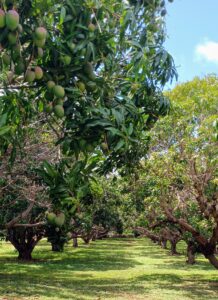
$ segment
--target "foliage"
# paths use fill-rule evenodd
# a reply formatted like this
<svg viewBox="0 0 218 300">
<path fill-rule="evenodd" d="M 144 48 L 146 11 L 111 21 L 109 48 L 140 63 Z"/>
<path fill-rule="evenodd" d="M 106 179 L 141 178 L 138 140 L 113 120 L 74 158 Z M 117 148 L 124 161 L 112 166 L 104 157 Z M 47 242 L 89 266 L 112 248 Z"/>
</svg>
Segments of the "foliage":
<svg viewBox="0 0 218 300">
<path fill-rule="evenodd" d="M 5 18 L 0 28 L 1 68 L 0 97 L 0 173 L 6 165 L 9 176 L 13 173 L 20 157 L 22 157 L 16 176 L 19 180 L 11 182 L 10 186 L 16 183 L 22 191 L 34 189 L 35 195 L 28 195 L 24 200 L 20 194 L 16 209 L 6 209 L 12 219 L 8 222 L 10 226 L 48 226 L 48 231 L 59 238 L 61 233 L 66 234 L 67 227 L 57 231 L 46 220 L 44 212 L 59 214 L 63 214 L 66 220 L 65 225 L 71 227 L 72 218 L 76 218 L 76 213 L 80 209 L 85 224 L 100 223 L 105 222 L 104 226 L 109 227 L 117 222 L 122 232 L 122 221 L 114 203 L 104 207 L 105 200 L 97 193 L 96 198 L 103 200 L 99 208 L 97 200 L 93 206 L 90 182 L 94 171 L 104 174 L 123 167 L 123 174 L 134 168 L 147 149 L 148 139 L 148 131 L 160 115 L 164 115 L 169 110 L 169 102 L 162 92 L 164 85 L 176 75 L 173 59 L 163 47 L 165 36 L 164 17 L 166 13 L 164 1 L 123 1 L 73 0 L 55 1 L 51 0 L 19 1 L 0 1 L 1 17 Z M 11 190 L 8 197 L 3 190 L 0 202 L 7 205 L 14 201 L 15 193 Z M 44 159 L 39 158 L 43 142 L 49 142 Z M 37 151 L 27 155 L 26 143 L 35 144 Z M 22 165 L 26 159 L 25 180 L 21 180 Z M 0 174 L 4 182 L 1 191 L 9 184 L 4 175 Z M 38 216 L 35 207 L 43 207 Z M 6 220 L 1 219 L 2 227 L 6 226 Z M 42 197 L 44 201 L 37 201 Z M 93 221 L 92 212 L 95 212 Z"/>
<path fill-rule="evenodd" d="M 64 105 L 65 119 L 55 121 L 61 132 L 58 137 L 65 154 L 78 156 L 81 151 L 86 154 L 102 146 L 107 160 L 104 170 L 112 169 L 116 164 L 122 166 L 124 162 L 131 164 L 139 147 L 142 133 L 153 118 L 165 112 L 169 104 L 161 93 L 161 87 L 176 74 L 171 56 L 162 47 L 165 36 L 164 21 L 160 15 L 164 7 L 160 5 L 160 1 L 132 3 L 117 1 L 78 1 L 20 1 L 14 5 L 20 14 L 20 22 L 23 28 L 22 32 L 17 33 L 16 45 L 10 45 L 7 41 L 7 28 L 1 29 L 3 54 L 12 54 L 12 60 L 9 66 L 2 65 L 3 74 L 7 74 L 3 82 L 2 90 L 5 95 L 1 99 L 1 113 L 4 117 L 4 123 L 3 132 L 10 132 L 2 145 L 2 152 L 9 143 L 17 147 L 23 134 L 23 129 L 24 122 L 27 126 L 50 105 Z M 47 36 L 42 57 L 38 55 L 38 48 L 36 41 L 36 29 L 40 26 L 46 28 Z M 55 84 L 64 87 L 66 96 L 62 102 L 54 98 L 53 92 L 49 91 L 45 83 L 52 79 Z M 31 71 L 36 66 L 41 66 L 44 75 L 42 79 L 31 83 L 24 83 L 26 70 Z M 18 61 L 13 56 L 16 49 L 19 45 L 18 57 L 25 65 L 24 71 L 19 74 L 14 74 L 13 78 L 8 82 L 8 71 L 12 72 Z M 48 114 L 47 118 L 53 123 L 55 115 Z M 45 13 L 44 17 L 40 16 L 42 9 Z M 6 3 L 3 8 L 12 6 Z M 69 64 L 64 63 L 68 57 Z"/>
<path fill-rule="evenodd" d="M 158 122 L 151 133 L 152 137 L 151 149 L 148 161 L 144 163 L 144 171 L 145 175 L 141 175 L 146 185 L 139 184 L 139 190 L 143 191 L 145 199 L 145 212 L 142 214 L 147 217 L 149 224 L 152 218 L 155 222 L 165 219 L 173 223 L 177 224 L 184 233 L 183 237 L 187 240 L 192 239 L 196 244 L 196 250 L 204 253 L 207 258 L 210 252 L 214 252 L 218 237 L 217 235 L 218 227 L 217 177 L 217 130 L 216 125 L 217 115 L 217 89 L 218 81 L 215 76 L 209 76 L 202 79 L 196 78 L 192 81 L 178 86 L 168 94 L 172 102 L 172 109 L 170 114 L 166 117 Z"/>
</svg>

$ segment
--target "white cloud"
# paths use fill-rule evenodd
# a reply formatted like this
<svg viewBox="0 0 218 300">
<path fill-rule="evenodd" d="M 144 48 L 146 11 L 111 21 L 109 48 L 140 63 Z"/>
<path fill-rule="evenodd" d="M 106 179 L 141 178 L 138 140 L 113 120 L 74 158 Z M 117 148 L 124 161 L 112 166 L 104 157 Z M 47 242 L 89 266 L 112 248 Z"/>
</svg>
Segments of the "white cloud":
<svg viewBox="0 0 218 300">
<path fill-rule="evenodd" d="M 205 61 L 216 63 L 218 64 L 218 42 L 209 41 L 205 41 L 205 42 L 196 46 L 195 51 L 196 54 L 198 59 L 203 60 L 207 60 Z"/>
</svg>

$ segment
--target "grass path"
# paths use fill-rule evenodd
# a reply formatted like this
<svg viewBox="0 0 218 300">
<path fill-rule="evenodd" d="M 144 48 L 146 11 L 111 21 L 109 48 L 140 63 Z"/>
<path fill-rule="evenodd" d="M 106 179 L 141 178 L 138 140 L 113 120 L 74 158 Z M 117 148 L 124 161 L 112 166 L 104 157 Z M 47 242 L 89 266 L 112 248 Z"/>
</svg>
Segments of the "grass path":
<svg viewBox="0 0 218 300">
<path fill-rule="evenodd" d="M 82 300 L 176 300 L 188 300 L 192 299 L 205 300 L 218 300 L 218 272 L 206 260 L 199 256 L 196 266 L 186 266 L 184 255 L 174 257 L 168 255 L 168 250 L 163 250 L 146 239 L 133 239 L 123 240 L 113 239 L 93 242 L 90 246 L 81 244 L 79 248 L 75 250 L 69 244 L 66 248 L 64 253 L 57 254 L 50 251 L 50 245 L 44 241 L 35 249 L 34 256 L 38 261 L 31 263 L 20 263 L 16 261 L 16 253 L 10 244 L 0 244 L 0 300 L 55 300 L 59 299 Z"/>
</svg>

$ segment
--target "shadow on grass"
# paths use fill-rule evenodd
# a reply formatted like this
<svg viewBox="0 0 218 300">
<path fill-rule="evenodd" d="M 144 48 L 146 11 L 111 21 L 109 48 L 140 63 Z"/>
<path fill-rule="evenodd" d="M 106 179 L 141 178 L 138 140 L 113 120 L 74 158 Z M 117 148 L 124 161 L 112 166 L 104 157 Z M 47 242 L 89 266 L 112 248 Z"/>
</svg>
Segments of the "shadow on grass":
<svg viewBox="0 0 218 300">
<path fill-rule="evenodd" d="M 151 275 L 146 275 L 140 276 L 135 279 L 136 282 L 152 282 L 154 288 L 163 289 L 167 289 L 175 292 L 181 291 L 181 294 L 192 299 L 211 299 L 218 300 L 218 281 L 214 281 L 202 280 L 202 276 L 198 275 L 192 276 L 187 275 L 185 276 L 181 276 L 174 274 L 153 274 Z"/>
<path fill-rule="evenodd" d="M 14 265 L 18 265 L 20 270 L 26 270 L 31 269 L 31 264 L 34 268 L 34 272 L 40 272 L 44 269 L 49 268 L 49 270 L 54 270 L 58 269 L 60 272 L 67 269 L 73 271 L 97 271 L 120 270 L 126 270 L 130 268 L 133 268 L 137 265 L 141 264 L 124 253 L 127 246 L 127 244 L 120 245 L 120 249 L 118 249 L 118 243 L 112 243 L 102 242 L 100 243 L 92 244 L 88 246 L 84 245 L 75 250 L 69 244 L 66 248 L 64 252 L 60 253 L 51 252 L 50 247 L 46 244 L 42 243 L 43 250 L 36 250 L 33 255 L 34 260 L 31 262 L 23 262 L 17 261 L 15 257 L 9 258 L 6 256 L 1 256 L 0 264 L 4 263 L 4 266 L 9 272 L 14 269 Z"/>
<path fill-rule="evenodd" d="M 159 245 L 150 242 L 146 247 L 141 247 L 143 248 L 140 254 L 138 254 L 138 255 L 151 258 L 156 260 L 157 262 L 153 265 L 158 265 L 159 270 L 160 269 L 166 269 L 185 270 L 189 271 L 190 270 L 195 271 L 202 270 L 215 270 L 213 266 L 209 263 L 209 261 L 205 259 L 203 255 L 199 254 L 196 255 L 196 264 L 192 265 L 187 264 L 186 261 L 187 259 L 185 247 L 186 247 L 184 242 L 180 242 L 179 245 L 178 249 L 179 255 L 171 255 L 170 250 L 168 249 L 162 249 Z M 160 260 L 160 264 L 159 262 L 158 264 L 158 260 Z"/>
<path fill-rule="evenodd" d="M 130 280 L 125 280 L 117 278 L 105 279 L 94 279 L 90 277 L 79 275 L 70 278 L 63 274 L 54 279 L 53 277 L 52 281 L 44 280 L 40 281 L 35 279 L 28 281 L 26 280 L 26 276 L 17 280 L 16 276 L 9 276 L 8 280 L 5 283 L 7 283 L 7 289 L 3 291 L 7 294 L 7 290 L 10 294 L 14 288 L 14 284 L 9 284 L 16 280 L 17 285 L 16 292 L 16 296 L 25 297 L 29 297 L 34 295 L 36 297 L 49 297 L 52 299 L 56 297 L 58 299 L 87 299 L 87 296 L 91 297 L 91 299 L 98 299 L 107 295 L 108 299 L 119 293 L 131 293 L 134 289 L 136 287 L 135 283 Z M 137 286 L 137 293 L 142 294 L 148 290 L 143 287 Z M 4 279 L 3 281 L 0 279 L 4 284 Z M 25 285 L 22 283 L 25 282 Z"/>
<path fill-rule="evenodd" d="M 1 283 L 7 287 L 4 290 L 4 295 L 11 294 L 15 287 L 14 282 L 16 282 L 16 296 L 19 297 L 43 297 L 45 296 L 52 299 L 56 298 L 59 299 L 87 299 L 87 296 L 93 299 L 106 299 L 114 298 L 115 295 L 126 293 L 130 295 L 136 290 L 138 295 L 142 295 L 149 294 L 151 288 L 162 290 L 166 289 L 175 292 L 181 291 L 179 292 L 190 299 L 212 299 L 216 300 L 218 292 L 218 283 L 214 282 L 202 281 L 200 277 L 197 276 L 193 282 L 193 278 L 188 279 L 174 274 L 158 274 L 146 275 L 137 277 L 133 280 L 126 280 L 117 278 L 109 279 L 94 279 L 91 274 L 71 276 L 67 275 L 60 271 L 56 276 L 53 275 L 50 280 L 29 275 L 29 279 L 23 275 L 18 278 L 16 275 L 9 275 L 4 278 L 0 278 Z"/>
<path fill-rule="evenodd" d="M 171 257 L 167 255 L 167 251 L 161 249 L 157 246 L 145 240 L 105 240 L 92 243 L 90 246 L 82 245 L 77 249 L 73 249 L 70 244 L 66 247 L 66 251 L 62 253 L 52 253 L 48 244 L 43 241 L 36 249 L 34 253 L 34 257 L 41 260 L 30 263 L 17 262 L 12 254 L 12 250 L 7 250 L 5 255 L 1 255 L 0 264 L 0 298 L 3 294 L 7 300 L 7 295 L 11 297 L 17 297 L 11 299 L 38 299 L 42 299 L 45 297 L 52 299 L 69 299 L 73 300 L 100 299 L 109 299 L 127 293 L 130 295 L 130 299 L 134 299 L 135 295 L 149 295 L 150 291 L 161 290 L 166 290 L 174 292 L 179 292 L 190 299 L 203 299 L 218 300 L 218 282 L 214 280 L 206 280 L 205 275 L 189 275 L 189 270 L 211 270 L 210 265 L 203 261 L 199 265 L 191 266 L 184 264 L 184 257 Z M 145 263 L 150 260 L 151 264 L 147 270 L 148 274 L 142 275 L 134 274 L 134 276 L 120 276 L 120 272 L 131 274 L 132 270 L 139 267 L 141 271 Z M 141 262 L 141 257 L 145 257 L 144 263 Z"/>
<path fill-rule="evenodd" d="M 180 260 L 177 256 L 178 261 L 172 260 L 170 258 L 166 258 L 164 264 L 158 264 L 158 268 L 161 269 L 166 269 L 166 268 L 178 270 L 192 271 L 208 271 L 215 270 L 211 264 L 210 266 L 210 263 L 206 261 L 202 261 L 201 259 L 196 259 L 196 263 L 193 265 L 187 264 L 184 256 L 182 256 Z M 217 298 L 218 300 L 218 297 Z"/>
</svg>

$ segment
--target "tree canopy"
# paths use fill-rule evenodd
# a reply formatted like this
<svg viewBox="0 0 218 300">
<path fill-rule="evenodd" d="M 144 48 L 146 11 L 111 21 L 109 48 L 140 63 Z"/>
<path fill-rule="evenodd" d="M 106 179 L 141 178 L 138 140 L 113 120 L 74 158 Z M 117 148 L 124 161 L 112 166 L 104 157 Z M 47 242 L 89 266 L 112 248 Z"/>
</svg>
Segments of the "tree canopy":
<svg viewBox="0 0 218 300">
<path fill-rule="evenodd" d="M 218 238 L 218 209 L 217 186 L 217 159 L 218 155 L 217 142 L 217 90 L 218 82 L 216 76 L 209 76 L 202 79 L 196 78 L 192 81 L 184 84 L 178 85 L 169 95 L 172 105 L 171 113 L 166 117 L 158 121 L 151 133 L 151 149 L 147 161 L 144 162 L 144 173 L 139 180 L 138 188 L 138 194 L 145 200 L 144 225 L 149 228 L 151 224 L 158 223 L 179 228 L 183 237 L 187 242 L 192 241 L 195 245 L 196 252 L 203 253 L 217 269 L 218 265 L 214 254 Z"/>
<path fill-rule="evenodd" d="M 121 169 L 123 175 L 135 168 L 141 157 L 145 155 L 149 138 L 148 132 L 160 115 L 165 115 L 169 108 L 169 100 L 162 93 L 164 85 L 176 75 L 173 59 L 163 46 L 166 34 L 164 17 L 166 13 L 165 2 L 157 0 L 147 1 L 101 1 L 95 0 L 55 1 L 51 0 L 19 1 L 6 0 L 0 2 L 0 43 L 1 57 L 0 66 L 1 70 L 0 93 L 0 144 L 1 208 L 5 213 L 1 219 L 1 225 L 8 230 L 8 237 L 19 249 L 22 239 L 18 236 L 27 234 L 31 244 L 37 235 L 39 240 L 45 232 L 46 218 L 45 211 L 53 216 L 58 224 L 65 222 L 70 224 L 70 218 L 75 217 L 75 212 L 83 207 L 83 202 L 91 194 L 91 181 L 96 177 L 95 173 L 104 174 Z M 16 209 L 11 209 L 11 203 L 16 203 Z M 19 190 L 14 188 L 19 184 Z"/>
</svg>

